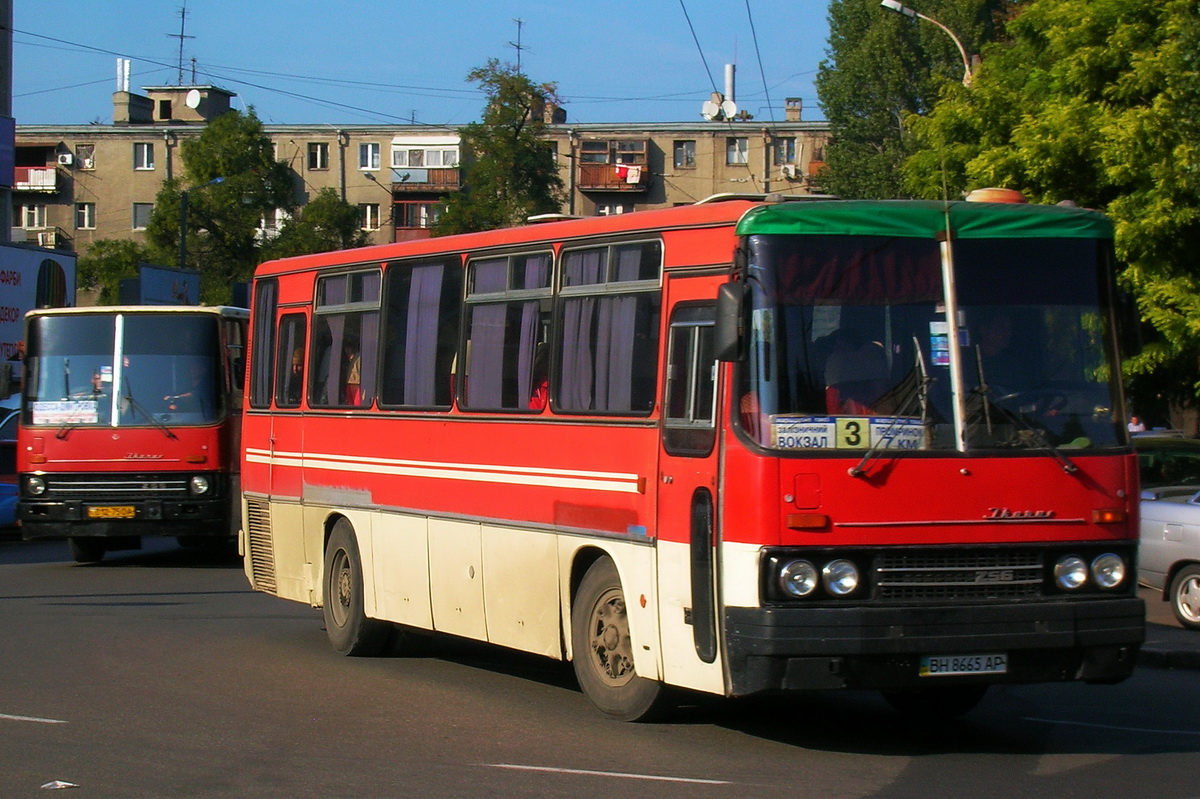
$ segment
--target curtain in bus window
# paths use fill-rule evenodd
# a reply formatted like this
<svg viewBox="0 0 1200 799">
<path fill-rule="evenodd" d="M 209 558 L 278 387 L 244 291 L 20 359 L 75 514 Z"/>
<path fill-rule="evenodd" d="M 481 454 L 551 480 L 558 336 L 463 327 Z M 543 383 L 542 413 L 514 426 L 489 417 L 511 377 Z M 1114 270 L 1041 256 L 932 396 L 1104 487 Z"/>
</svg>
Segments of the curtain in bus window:
<svg viewBox="0 0 1200 799">
<path fill-rule="evenodd" d="M 253 407 L 266 407 L 270 405 L 274 370 L 274 330 L 277 299 L 277 284 L 273 281 L 262 281 L 257 284 L 255 303 L 255 311 L 250 400 Z"/>
<path fill-rule="evenodd" d="M 598 299 L 593 296 L 567 299 L 563 304 L 561 361 L 559 397 L 564 408 L 574 410 L 589 410 L 592 406 L 593 369 L 594 368 L 591 331 L 592 319 Z"/>
<path fill-rule="evenodd" d="M 313 329 L 313 358 L 311 371 L 310 402 L 317 406 L 331 406 L 339 404 L 339 393 L 342 377 L 342 361 L 344 318 L 339 315 L 322 315 L 315 318 Z"/>
<path fill-rule="evenodd" d="M 466 393 L 467 405 L 474 408 L 499 408 L 502 404 L 502 382 L 505 336 L 505 321 L 507 306 L 501 303 L 471 306 L 468 335 L 469 347 L 469 361 L 467 371 Z"/>
<path fill-rule="evenodd" d="M 403 372 L 403 405 L 431 406 L 436 404 L 436 359 L 439 336 L 438 326 L 444 266 L 437 264 L 413 268 L 411 275 L 411 284 L 406 322 L 405 361 Z"/>
<path fill-rule="evenodd" d="M 369 407 L 373 401 L 375 391 L 379 344 L 379 312 L 366 312 L 357 315 L 359 324 L 358 338 L 359 356 L 359 375 L 360 379 L 358 400 L 354 401 L 353 397 L 347 397 L 348 403 L 361 407 Z"/>
<path fill-rule="evenodd" d="M 564 276 L 564 285 L 569 286 L 589 285 L 606 282 L 604 273 L 607 263 L 607 248 L 566 253 L 563 272 Z"/>
</svg>

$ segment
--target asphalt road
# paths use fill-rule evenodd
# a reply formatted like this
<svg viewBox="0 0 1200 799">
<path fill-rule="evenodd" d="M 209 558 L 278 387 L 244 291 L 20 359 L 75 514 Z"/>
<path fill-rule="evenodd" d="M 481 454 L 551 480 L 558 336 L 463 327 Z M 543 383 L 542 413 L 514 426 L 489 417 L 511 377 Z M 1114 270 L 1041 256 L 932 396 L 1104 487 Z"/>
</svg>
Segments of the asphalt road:
<svg viewBox="0 0 1200 799">
<path fill-rule="evenodd" d="M 45 784 L 71 783 L 70 797 L 560 797 L 615 794 L 642 797 L 942 797 L 1195 796 L 1200 730 L 1200 671 L 1140 668 L 1132 679 L 1118 686 L 1046 685 L 996 690 L 965 719 L 934 728 L 911 726 L 871 693 L 816 693 L 781 699 L 697 704 L 658 725 L 628 725 L 602 719 L 579 693 L 567 666 L 451 639 L 418 640 L 409 656 L 372 660 L 339 658 L 326 644 L 319 611 L 249 591 L 237 560 L 180 550 L 171 543 L 154 543 L 146 551 L 109 554 L 101 564 L 82 566 L 67 562 L 65 544 L 8 542 L 0 549 L 0 797 L 47 797 Z"/>
</svg>

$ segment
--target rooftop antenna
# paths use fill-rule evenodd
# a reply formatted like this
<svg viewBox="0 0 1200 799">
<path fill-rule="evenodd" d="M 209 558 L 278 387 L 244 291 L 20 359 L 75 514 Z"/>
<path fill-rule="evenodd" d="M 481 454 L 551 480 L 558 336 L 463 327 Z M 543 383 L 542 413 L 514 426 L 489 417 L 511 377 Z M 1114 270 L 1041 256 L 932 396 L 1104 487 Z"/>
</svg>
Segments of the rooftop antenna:
<svg viewBox="0 0 1200 799">
<path fill-rule="evenodd" d="M 513 47 L 517 52 L 517 60 L 516 65 L 518 73 L 521 71 L 521 54 L 524 49 L 529 49 L 522 46 L 521 41 L 521 36 L 523 24 L 523 19 L 519 18 L 512 19 L 516 23 L 518 31 L 516 42 L 508 42 L 509 46 Z"/>
<path fill-rule="evenodd" d="M 184 4 L 179 11 L 181 21 L 179 34 L 166 34 L 167 36 L 179 39 L 178 76 L 178 85 L 183 85 L 184 69 L 184 40 L 196 38 L 190 35 L 185 35 L 186 17 L 187 17 L 186 0 L 184 0 Z"/>
</svg>

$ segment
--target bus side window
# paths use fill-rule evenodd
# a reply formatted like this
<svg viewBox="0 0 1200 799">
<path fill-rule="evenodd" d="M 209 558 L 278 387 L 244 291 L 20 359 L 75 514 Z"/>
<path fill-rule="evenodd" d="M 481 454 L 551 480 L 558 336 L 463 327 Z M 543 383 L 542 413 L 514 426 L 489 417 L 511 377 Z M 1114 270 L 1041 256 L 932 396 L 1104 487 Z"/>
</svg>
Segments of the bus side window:
<svg viewBox="0 0 1200 799">
<path fill-rule="evenodd" d="M 277 407 L 286 408 L 298 407 L 302 396 L 304 353 L 304 343 L 306 331 L 306 322 L 303 314 L 286 314 L 280 320 L 278 336 L 278 353 L 276 359 L 276 381 L 275 400 Z"/>
</svg>

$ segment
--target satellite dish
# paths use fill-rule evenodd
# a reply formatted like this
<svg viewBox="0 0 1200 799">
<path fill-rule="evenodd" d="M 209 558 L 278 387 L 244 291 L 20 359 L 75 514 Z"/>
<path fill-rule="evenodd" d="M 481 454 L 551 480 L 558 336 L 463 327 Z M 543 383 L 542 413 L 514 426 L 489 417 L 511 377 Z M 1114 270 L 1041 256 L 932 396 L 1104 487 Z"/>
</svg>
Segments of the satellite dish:
<svg viewBox="0 0 1200 799">
<path fill-rule="evenodd" d="M 702 106 L 701 116 L 705 119 L 710 121 L 717 117 L 721 112 L 720 105 L 712 101 L 705 101 Z"/>
<path fill-rule="evenodd" d="M 738 109 L 734 101 L 732 100 L 726 100 L 721 103 L 720 109 L 724 119 L 730 120 L 734 119 Z"/>
<path fill-rule="evenodd" d="M 191 89 L 186 95 L 185 100 L 185 104 L 188 108 L 195 109 L 199 106 L 202 98 L 200 92 L 196 89 Z"/>
</svg>

